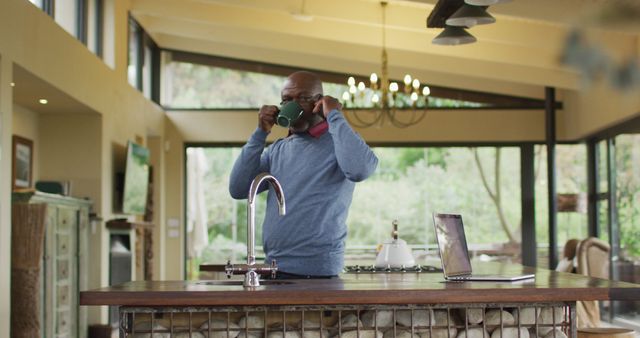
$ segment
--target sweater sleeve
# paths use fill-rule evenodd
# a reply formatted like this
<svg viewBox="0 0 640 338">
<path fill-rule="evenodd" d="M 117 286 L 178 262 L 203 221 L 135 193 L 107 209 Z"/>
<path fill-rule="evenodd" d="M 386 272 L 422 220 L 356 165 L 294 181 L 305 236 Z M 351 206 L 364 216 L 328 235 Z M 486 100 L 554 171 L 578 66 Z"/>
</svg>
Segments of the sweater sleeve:
<svg viewBox="0 0 640 338">
<path fill-rule="evenodd" d="M 329 113 L 327 120 L 329 125 L 328 130 L 332 137 L 334 144 L 335 153 L 339 167 L 347 179 L 354 182 L 358 182 L 363 180 L 370 176 L 376 169 L 378 162 L 377 157 L 360 136 L 353 130 L 344 117 L 338 110 L 334 110 Z"/>
<path fill-rule="evenodd" d="M 269 160 L 269 150 L 265 151 L 266 138 L 268 133 L 259 128 L 257 128 L 243 147 L 241 152 L 235 162 L 230 176 L 229 191 L 232 198 L 237 199 L 247 199 L 248 193 L 252 181 L 260 172 L 268 172 L 270 167 Z"/>
</svg>

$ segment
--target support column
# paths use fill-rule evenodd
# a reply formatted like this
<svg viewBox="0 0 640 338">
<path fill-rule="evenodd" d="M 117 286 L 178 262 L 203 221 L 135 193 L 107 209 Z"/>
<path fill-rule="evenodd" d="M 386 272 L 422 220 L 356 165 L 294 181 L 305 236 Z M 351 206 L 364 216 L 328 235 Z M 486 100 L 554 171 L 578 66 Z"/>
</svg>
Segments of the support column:
<svg viewBox="0 0 640 338">
<path fill-rule="evenodd" d="M 11 267 L 11 194 L 12 186 L 11 182 L 12 162 L 12 131 L 13 97 L 11 84 L 13 80 L 12 67 L 12 62 L 4 56 L 0 55 L 0 337 L 10 337 L 10 289 Z"/>
<path fill-rule="evenodd" d="M 557 248 L 557 207 L 556 184 L 556 167 L 555 156 L 556 134 L 556 122 L 555 99 L 555 88 L 549 87 L 545 87 L 545 112 L 547 159 L 548 193 L 548 212 L 549 226 L 548 230 L 549 238 L 549 269 L 554 269 L 557 264 L 558 257 Z"/>
<path fill-rule="evenodd" d="M 598 204 L 598 186 L 599 174 L 598 170 L 599 156 L 598 145 L 597 141 L 592 139 L 587 141 L 587 174 L 588 196 L 587 212 L 588 216 L 588 237 L 599 237 L 600 231 L 600 227 L 598 217 L 598 212 L 597 208 Z"/>
<path fill-rule="evenodd" d="M 520 157 L 521 173 L 521 221 L 522 219 L 521 240 L 522 264 L 528 266 L 536 267 L 537 263 L 537 250 L 535 212 L 535 180 L 534 157 L 534 144 L 521 145 Z"/>
<path fill-rule="evenodd" d="M 619 275 L 616 266 L 619 259 L 620 247 L 620 231 L 618 221 L 616 175 L 616 155 L 615 138 L 611 138 L 607 139 L 607 156 L 608 208 L 608 233 L 611 250 L 610 255 L 610 279 L 615 280 L 619 280 Z"/>
</svg>

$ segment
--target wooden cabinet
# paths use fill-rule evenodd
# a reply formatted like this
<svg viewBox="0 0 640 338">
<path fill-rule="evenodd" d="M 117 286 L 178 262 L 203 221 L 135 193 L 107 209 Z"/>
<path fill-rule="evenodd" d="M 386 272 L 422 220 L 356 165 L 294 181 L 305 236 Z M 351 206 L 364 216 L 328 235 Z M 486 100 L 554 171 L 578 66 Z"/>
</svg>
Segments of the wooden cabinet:
<svg viewBox="0 0 640 338">
<path fill-rule="evenodd" d="M 88 267 L 89 216 L 91 201 L 57 195 L 38 192 L 14 192 L 13 197 L 13 203 L 42 204 L 46 205 L 45 230 L 42 264 L 40 271 L 39 289 L 33 292 L 40 292 L 40 321 L 42 337 L 69 338 L 79 337 L 83 338 L 87 337 L 87 316 L 85 307 L 79 307 L 79 291 L 87 289 Z M 14 222 L 13 226 L 21 226 Z"/>
</svg>

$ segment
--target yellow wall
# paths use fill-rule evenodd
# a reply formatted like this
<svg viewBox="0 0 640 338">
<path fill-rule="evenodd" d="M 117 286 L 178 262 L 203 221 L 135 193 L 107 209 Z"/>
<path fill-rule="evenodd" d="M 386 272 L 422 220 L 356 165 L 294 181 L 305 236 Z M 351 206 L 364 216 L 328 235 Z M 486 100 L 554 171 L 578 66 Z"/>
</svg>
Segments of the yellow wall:
<svg viewBox="0 0 640 338">
<path fill-rule="evenodd" d="M 113 48 L 106 48 L 108 66 L 40 10 L 27 1 L 19 0 L 0 1 L 0 80 L 0 112 L 2 116 L 2 150 L 10 149 L 14 114 L 16 115 L 15 130 L 36 135 L 37 143 L 39 177 L 45 179 L 72 180 L 72 192 L 79 197 L 90 196 L 94 202 L 94 210 L 105 220 L 113 219 L 112 194 L 114 161 L 113 156 L 114 145 L 125 146 L 127 141 L 140 137 L 144 140 L 148 134 L 160 136 L 164 133 L 164 119 L 162 109 L 145 98 L 127 83 L 126 75 L 127 61 L 127 24 L 129 1 L 106 1 L 106 20 L 108 28 L 104 35 L 116 42 Z M 35 115 L 13 106 L 12 90 L 9 84 L 12 80 L 12 66 L 17 65 L 88 108 L 83 114 L 71 115 L 63 111 L 50 114 Z M 9 296 L 9 278 L 8 247 L 10 232 L 10 166 L 5 155 L 0 160 L 3 168 L 0 180 L 2 191 L 0 202 L 0 290 L 0 337 L 9 336 L 8 326 Z M 107 231 L 101 222 L 91 237 L 91 259 L 93 269 L 89 287 L 96 288 L 108 285 Z M 90 323 L 106 322 L 107 308 L 90 308 Z"/>
<path fill-rule="evenodd" d="M 0 53 L 0 337 L 9 337 L 10 319 L 10 275 L 11 231 L 11 200 L 10 196 L 11 186 L 11 159 L 12 111 L 12 89 L 10 85 L 12 77 L 12 61 Z"/>
<path fill-rule="evenodd" d="M 566 96 L 565 103 L 566 113 L 563 117 L 564 130 L 559 131 L 568 138 L 573 139 L 583 139 L 606 128 L 617 125 L 632 118 L 640 116 L 640 96 L 636 88 L 623 92 L 613 89 L 606 80 L 595 83 L 579 91 L 568 92 Z"/>
<path fill-rule="evenodd" d="M 178 226 L 174 227 L 167 224 L 165 230 L 165 248 L 166 280 L 177 280 L 184 279 L 184 231 L 183 227 L 184 223 L 184 202 L 183 195 L 184 191 L 183 178 L 184 156 L 184 142 L 182 137 L 179 132 L 173 124 L 168 119 L 165 125 L 165 156 L 164 160 L 165 164 L 165 178 L 163 183 L 165 196 L 164 213 L 167 223 L 171 220 L 178 221 Z M 179 236 L 173 237 L 169 235 L 177 230 Z"/>
<path fill-rule="evenodd" d="M 12 125 L 13 129 L 12 134 L 26 138 L 32 141 L 34 145 L 33 149 L 32 170 L 32 182 L 36 182 L 40 179 L 39 174 L 39 169 L 38 164 L 40 163 L 39 158 L 40 151 L 39 128 L 39 118 L 38 113 L 35 112 L 19 105 L 14 105 L 13 114 L 13 121 Z"/>
<path fill-rule="evenodd" d="M 400 129 L 386 125 L 380 128 L 375 126 L 363 129 L 355 128 L 368 143 L 387 142 L 409 143 L 432 142 L 507 142 L 530 141 L 544 141 L 544 111 L 538 111 L 498 110 L 494 111 L 486 110 L 475 111 L 471 110 L 430 110 L 420 124 L 404 129 Z M 228 111 L 202 112 L 177 111 L 166 113 L 186 142 L 235 142 L 244 143 L 257 126 L 257 111 Z M 286 136 L 286 129 L 275 127 L 269 137 L 270 141 Z M 562 120 L 558 119 L 558 123 L 563 124 Z M 346 111 L 347 117 L 352 113 Z"/>
<path fill-rule="evenodd" d="M 127 141 L 142 137 L 151 151 L 155 182 L 154 189 L 156 230 L 154 237 L 155 272 L 159 279 L 182 279 L 184 270 L 183 191 L 184 142 L 244 142 L 256 126 L 256 112 L 173 112 L 165 116 L 161 108 L 150 102 L 127 83 L 127 21 L 131 0 L 106 0 L 105 63 L 36 7 L 24 0 L 1 0 L 0 5 L 0 142 L 0 305 L 0 337 L 9 336 L 10 216 L 10 168 L 11 134 L 18 133 L 29 135 L 35 140 L 37 177 L 49 179 L 72 179 L 74 195 L 91 197 L 94 202 L 94 210 L 106 220 L 115 217 L 112 204 L 114 168 L 121 164 L 114 157 L 114 150 L 125 146 Z M 512 111 L 430 111 L 421 125 L 407 129 L 373 128 L 358 130 L 368 142 L 495 142 L 540 141 L 544 140 L 544 111 Z M 639 114 L 640 97 L 616 93 L 605 85 L 595 85 L 584 90 L 560 90 L 557 96 L 565 101 L 565 110 L 558 112 L 558 139 L 574 140 Z M 46 115 L 24 109 L 14 104 L 11 85 L 14 63 L 86 106 L 86 114 L 71 115 L 64 111 Z M 107 286 L 107 251 L 108 233 L 102 224 L 98 224 L 91 243 L 92 274 L 89 288 Z M 453 79 L 442 71 L 440 85 L 470 84 L 500 93 L 499 82 L 486 83 L 481 76 L 463 80 L 459 75 Z M 504 91 L 542 98 L 543 88 L 531 85 L 520 85 Z M 273 53 L 279 63 L 310 67 L 285 52 Z M 371 66 L 356 60 L 341 65 L 339 70 L 364 72 Z M 90 311 L 90 322 L 106 322 L 106 309 L 93 307 Z M 227 51 L 228 56 L 248 58 L 250 49 Z M 542 84 L 545 78 L 534 69 L 520 75 L 534 77 Z M 284 136 L 285 131 L 279 128 L 270 135 L 271 140 Z M 177 220 L 178 227 L 167 227 L 167 220 Z M 328 59 L 326 64 L 316 63 L 314 67 L 330 67 Z M 225 49 L 223 45 L 212 49 L 212 53 Z M 456 65 L 443 62 L 442 69 Z M 188 40 L 183 39 L 185 49 L 189 51 Z M 66 163 L 74 163 L 75 167 L 66 167 Z"/>
<path fill-rule="evenodd" d="M 150 151 L 150 164 L 153 168 L 153 189 L 154 213 L 152 221 L 154 225 L 153 236 L 153 254 L 154 258 L 153 271 L 155 280 L 166 280 L 166 263 L 165 224 L 164 220 L 166 219 L 164 206 L 165 204 L 164 183 L 166 179 L 165 173 L 164 158 L 165 157 L 164 138 L 159 136 L 152 136 L 147 138 L 147 146 Z"/>
</svg>

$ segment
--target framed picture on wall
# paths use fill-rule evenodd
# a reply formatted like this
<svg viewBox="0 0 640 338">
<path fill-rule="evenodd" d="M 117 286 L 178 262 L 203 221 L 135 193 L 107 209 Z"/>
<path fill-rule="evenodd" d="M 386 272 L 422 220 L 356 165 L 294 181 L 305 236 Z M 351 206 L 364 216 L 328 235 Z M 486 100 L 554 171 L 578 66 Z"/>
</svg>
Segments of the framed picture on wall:
<svg viewBox="0 0 640 338">
<path fill-rule="evenodd" d="M 13 189 L 31 188 L 32 184 L 33 150 L 33 141 L 13 134 L 12 167 L 12 175 Z"/>
</svg>

